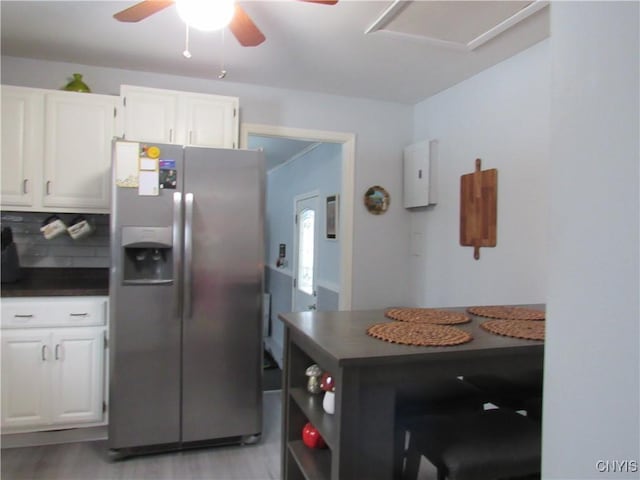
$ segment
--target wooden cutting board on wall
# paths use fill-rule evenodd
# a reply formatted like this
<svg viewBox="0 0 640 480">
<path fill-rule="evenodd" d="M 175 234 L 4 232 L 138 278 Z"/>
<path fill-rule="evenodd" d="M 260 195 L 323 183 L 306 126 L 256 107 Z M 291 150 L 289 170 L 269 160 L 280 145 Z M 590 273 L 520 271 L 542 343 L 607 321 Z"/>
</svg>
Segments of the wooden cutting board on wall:
<svg viewBox="0 0 640 480">
<path fill-rule="evenodd" d="M 474 246 L 474 257 L 477 261 L 480 256 L 479 247 L 495 247 L 497 243 L 497 169 L 481 170 L 481 159 L 476 159 L 474 173 L 461 175 L 460 192 L 461 197 L 460 210 L 460 245 L 465 246 Z"/>
</svg>

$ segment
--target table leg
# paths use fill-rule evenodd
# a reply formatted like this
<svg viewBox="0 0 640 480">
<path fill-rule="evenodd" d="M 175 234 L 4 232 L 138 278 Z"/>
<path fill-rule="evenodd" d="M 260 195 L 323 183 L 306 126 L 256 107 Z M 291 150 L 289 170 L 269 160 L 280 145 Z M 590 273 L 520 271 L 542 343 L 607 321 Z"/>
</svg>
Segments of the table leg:
<svg viewBox="0 0 640 480">
<path fill-rule="evenodd" d="M 341 402 L 340 417 L 341 426 L 337 461 L 332 466 L 337 470 L 332 473 L 332 478 L 341 478 L 382 479 L 387 480 L 393 478 L 395 392 L 391 386 L 367 384 L 359 381 L 359 376 L 345 372 Z"/>
</svg>

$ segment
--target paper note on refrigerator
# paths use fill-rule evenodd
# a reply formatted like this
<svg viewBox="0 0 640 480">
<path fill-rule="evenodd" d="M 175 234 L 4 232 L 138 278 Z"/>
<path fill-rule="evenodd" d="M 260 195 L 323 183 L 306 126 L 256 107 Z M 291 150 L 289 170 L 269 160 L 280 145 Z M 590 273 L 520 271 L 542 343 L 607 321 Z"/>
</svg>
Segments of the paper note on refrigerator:
<svg viewBox="0 0 640 480">
<path fill-rule="evenodd" d="M 159 163 L 158 159 L 154 159 L 141 157 L 140 160 L 139 170 L 142 171 L 157 171 L 159 167 Z"/>
<path fill-rule="evenodd" d="M 159 195 L 159 171 L 139 171 L 139 187 L 138 194 L 142 196 L 155 196 Z"/>
<path fill-rule="evenodd" d="M 139 144 L 135 142 L 115 142 L 116 182 L 116 186 L 121 187 L 138 187 L 138 172 Z"/>
</svg>

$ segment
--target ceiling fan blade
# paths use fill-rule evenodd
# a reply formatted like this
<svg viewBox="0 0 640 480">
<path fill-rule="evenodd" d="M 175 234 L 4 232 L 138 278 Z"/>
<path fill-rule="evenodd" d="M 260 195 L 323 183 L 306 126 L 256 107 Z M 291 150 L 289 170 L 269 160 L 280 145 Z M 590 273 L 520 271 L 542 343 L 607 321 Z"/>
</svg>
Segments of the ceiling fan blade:
<svg viewBox="0 0 640 480">
<path fill-rule="evenodd" d="M 315 3 L 327 5 L 334 5 L 338 3 L 338 0 L 298 0 L 301 1 L 309 3 Z"/>
<path fill-rule="evenodd" d="M 236 4 L 233 18 L 229 26 L 230 29 L 241 45 L 246 46 L 256 46 L 265 41 L 265 37 L 248 15 L 243 8 Z"/>
<path fill-rule="evenodd" d="M 174 0 L 145 0 L 134 5 L 113 15 L 116 20 L 123 22 L 138 22 L 160 11 L 174 3 Z"/>
</svg>

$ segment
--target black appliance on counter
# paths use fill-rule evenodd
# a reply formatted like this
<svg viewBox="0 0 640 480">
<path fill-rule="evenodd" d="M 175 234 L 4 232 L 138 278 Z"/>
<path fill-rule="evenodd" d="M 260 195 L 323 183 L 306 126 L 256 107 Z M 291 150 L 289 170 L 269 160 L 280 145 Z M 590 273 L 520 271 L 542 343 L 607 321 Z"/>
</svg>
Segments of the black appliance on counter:
<svg viewBox="0 0 640 480">
<path fill-rule="evenodd" d="M 13 234 L 10 227 L 3 227 L 1 233 L 1 283 L 12 283 L 18 281 L 21 277 L 20 265 L 19 262 L 16 245 L 13 240 Z"/>
</svg>

